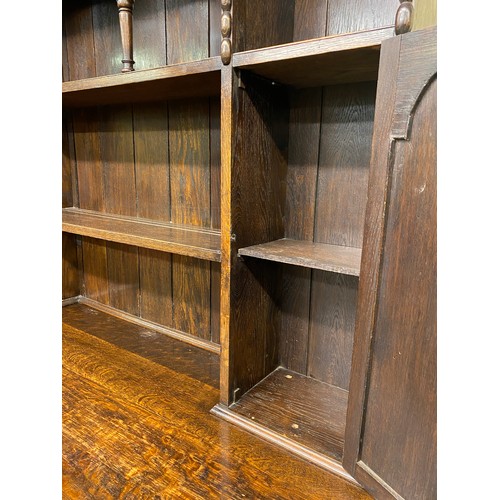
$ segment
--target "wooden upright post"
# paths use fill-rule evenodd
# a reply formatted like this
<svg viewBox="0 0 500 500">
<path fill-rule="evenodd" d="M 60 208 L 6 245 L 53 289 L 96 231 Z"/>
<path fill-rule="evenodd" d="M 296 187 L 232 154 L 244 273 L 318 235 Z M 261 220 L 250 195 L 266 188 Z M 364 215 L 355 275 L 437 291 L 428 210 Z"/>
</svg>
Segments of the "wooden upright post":
<svg viewBox="0 0 500 500">
<path fill-rule="evenodd" d="M 117 4 L 119 11 L 119 17 L 123 55 L 122 61 L 123 65 L 122 72 L 127 72 L 134 71 L 134 66 L 135 62 L 133 59 L 133 25 L 132 21 L 134 0 L 117 0 Z"/>
</svg>

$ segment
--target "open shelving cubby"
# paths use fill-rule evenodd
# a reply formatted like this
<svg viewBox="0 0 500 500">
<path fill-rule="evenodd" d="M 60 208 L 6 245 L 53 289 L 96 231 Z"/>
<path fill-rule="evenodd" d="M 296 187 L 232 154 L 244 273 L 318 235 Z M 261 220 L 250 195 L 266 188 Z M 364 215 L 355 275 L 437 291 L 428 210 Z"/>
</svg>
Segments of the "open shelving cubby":
<svg viewBox="0 0 500 500">
<path fill-rule="evenodd" d="M 363 20 L 352 14 L 344 18 L 337 12 L 319 9 L 311 19 L 302 10 L 303 2 L 288 3 L 281 0 L 266 6 L 266 17 L 248 12 L 248 3 L 234 2 L 235 21 L 244 24 L 235 35 L 233 102 L 235 130 L 232 146 L 232 250 L 237 257 L 231 261 L 231 316 L 227 343 L 222 342 L 222 354 L 230 359 L 226 370 L 221 366 L 221 402 L 212 412 L 339 474 L 350 477 L 341 466 L 343 451 L 367 195 L 381 42 L 394 35 L 393 19 L 397 3 L 377 3 L 378 19 Z M 344 5 L 338 9 L 362 7 Z"/>
<path fill-rule="evenodd" d="M 220 239 L 220 84 L 221 78 L 219 6 L 209 1 L 159 4 L 148 0 L 135 4 L 134 12 L 135 72 L 121 73 L 122 48 L 116 3 L 83 1 L 75 3 L 65 2 L 63 6 L 63 202 L 62 219 L 63 241 L 63 304 L 75 302 L 217 353 L 219 352 Z"/>
</svg>

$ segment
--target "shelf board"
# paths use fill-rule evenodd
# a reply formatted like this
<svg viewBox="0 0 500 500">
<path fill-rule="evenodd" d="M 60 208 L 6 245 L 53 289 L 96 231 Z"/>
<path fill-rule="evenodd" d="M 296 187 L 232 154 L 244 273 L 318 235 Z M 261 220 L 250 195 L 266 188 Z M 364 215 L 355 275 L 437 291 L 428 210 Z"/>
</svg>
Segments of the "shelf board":
<svg viewBox="0 0 500 500">
<path fill-rule="evenodd" d="M 244 395 L 229 408 L 230 411 L 306 448 L 338 461 L 342 459 L 345 431 L 348 392 L 344 390 L 280 367 L 274 371 Z"/>
<path fill-rule="evenodd" d="M 183 226 L 144 219 L 107 214 L 74 208 L 63 208 L 62 213 L 62 230 L 66 232 L 146 248 L 218 262 L 221 260 L 220 243 L 220 231 L 212 230 L 190 226 Z"/>
<path fill-rule="evenodd" d="M 233 57 L 233 67 L 248 70 L 261 76 L 279 83 L 299 88 L 377 80 L 381 41 L 394 36 L 394 26 L 388 27 L 297 42 L 243 52 L 235 53 Z"/>
<path fill-rule="evenodd" d="M 145 102 L 203 96 L 214 96 L 220 94 L 220 72 L 222 64 L 219 56 L 206 59 L 150 69 L 91 78 L 73 81 L 63 82 L 62 87 L 62 102 L 65 107 L 79 107 L 136 102 Z"/>
<path fill-rule="evenodd" d="M 359 276 L 361 260 L 361 249 L 357 248 L 289 239 L 281 239 L 266 243 L 243 248 L 239 249 L 238 255 L 251 257 L 279 262 L 305 267 L 324 270 L 338 273 Z"/>
</svg>

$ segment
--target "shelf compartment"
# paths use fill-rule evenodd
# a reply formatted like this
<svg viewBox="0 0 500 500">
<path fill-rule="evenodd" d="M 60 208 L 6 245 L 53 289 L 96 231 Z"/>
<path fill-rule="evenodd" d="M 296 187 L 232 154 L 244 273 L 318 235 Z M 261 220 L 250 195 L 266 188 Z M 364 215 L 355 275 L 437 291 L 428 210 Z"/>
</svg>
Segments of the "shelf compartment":
<svg viewBox="0 0 500 500">
<path fill-rule="evenodd" d="M 157 68 L 64 82 L 62 86 L 62 102 L 65 107 L 82 107 L 113 104 L 145 102 L 207 96 L 215 96 L 220 94 L 220 72 L 222 63 L 219 56 L 206 59 Z"/>
<path fill-rule="evenodd" d="M 233 415 L 238 419 L 243 418 L 247 422 L 256 424 L 256 429 L 267 429 L 279 439 L 288 441 L 293 449 L 309 450 L 313 457 L 320 455 L 328 460 L 341 461 L 343 452 L 348 392 L 289 370 L 279 367 L 244 395 L 225 412 Z M 216 407 L 212 412 L 216 414 L 224 410 Z M 273 438 L 269 434 L 262 437 Z"/>
<path fill-rule="evenodd" d="M 377 80 L 381 41 L 394 36 L 394 26 L 383 28 L 327 37 L 275 46 L 268 48 L 258 49 L 233 54 L 233 67 L 241 69 L 250 70 L 254 73 L 276 82 L 298 88 Z"/>
<path fill-rule="evenodd" d="M 245 256 L 268 260 L 305 267 L 317 269 L 355 276 L 359 276 L 361 260 L 361 249 L 357 248 L 289 239 L 281 239 L 266 243 L 243 248 L 238 251 L 238 256 Z"/>
<path fill-rule="evenodd" d="M 126 244 L 217 262 L 221 262 L 220 239 L 220 231 L 212 230 L 190 226 L 183 226 L 144 219 L 107 214 L 75 208 L 64 208 L 62 212 L 62 230 L 66 232 Z"/>
</svg>

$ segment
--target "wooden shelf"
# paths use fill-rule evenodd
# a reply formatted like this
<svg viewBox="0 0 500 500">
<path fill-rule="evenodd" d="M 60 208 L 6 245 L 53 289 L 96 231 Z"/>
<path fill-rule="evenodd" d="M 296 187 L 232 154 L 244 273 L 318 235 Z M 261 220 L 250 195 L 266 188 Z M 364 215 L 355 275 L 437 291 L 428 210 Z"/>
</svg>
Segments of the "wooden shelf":
<svg viewBox="0 0 500 500">
<path fill-rule="evenodd" d="M 279 436 L 334 460 L 341 461 L 343 452 L 348 392 L 344 390 L 280 367 L 274 371 L 240 398 L 237 402 L 230 407 L 229 411 L 257 424 L 269 430 Z"/>
<path fill-rule="evenodd" d="M 207 59 L 157 68 L 66 82 L 62 83 L 62 102 L 65 107 L 82 107 L 99 105 L 162 100 L 204 96 L 214 96 L 220 94 L 220 71 L 222 63 L 219 56 Z"/>
<path fill-rule="evenodd" d="M 220 245 L 220 231 L 206 229 L 189 226 L 182 226 L 143 219 L 106 214 L 75 208 L 64 208 L 62 212 L 62 230 L 66 232 L 121 243 L 213 261 L 220 262 L 221 258 Z"/>
<path fill-rule="evenodd" d="M 343 246 L 288 239 L 281 239 L 266 243 L 243 248 L 239 249 L 238 255 L 252 257 L 305 267 L 324 270 L 344 274 L 359 276 L 361 260 L 361 249 Z"/>
<path fill-rule="evenodd" d="M 237 53 L 233 57 L 233 67 L 242 69 L 250 70 L 254 73 L 279 83 L 299 88 L 311 87 L 353 82 L 372 81 L 377 79 L 379 62 L 380 46 L 382 41 L 394 36 L 394 27 L 389 27 L 315 39 Z"/>
</svg>

